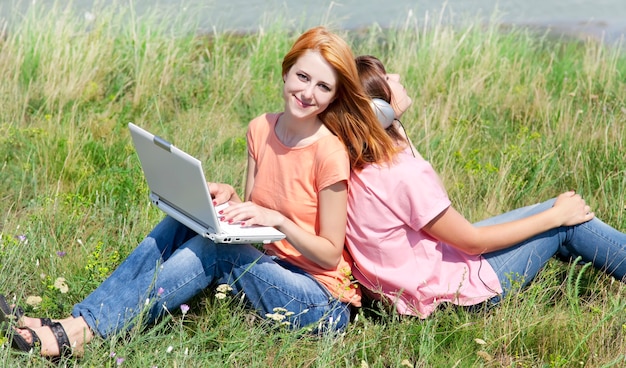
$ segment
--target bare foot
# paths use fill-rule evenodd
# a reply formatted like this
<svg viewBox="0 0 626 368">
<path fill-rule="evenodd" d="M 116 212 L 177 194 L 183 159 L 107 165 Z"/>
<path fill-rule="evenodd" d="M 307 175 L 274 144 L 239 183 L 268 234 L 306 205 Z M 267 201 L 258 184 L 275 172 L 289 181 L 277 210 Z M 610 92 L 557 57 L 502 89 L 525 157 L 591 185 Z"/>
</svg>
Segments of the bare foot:
<svg viewBox="0 0 626 368">
<path fill-rule="evenodd" d="M 56 320 L 52 320 L 48 318 L 37 318 L 27 317 L 24 313 L 22 309 L 18 305 L 12 304 L 8 307 L 13 313 L 13 317 L 16 324 L 20 327 L 27 327 L 32 328 L 41 327 L 46 324 L 45 322 L 51 323 L 52 322 L 57 322 Z"/>
<path fill-rule="evenodd" d="M 25 341 L 32 345 L 33 343 L 33 331 L 39 339 L 41 345 L 40 348 L 42 356 L 51 357 L 60 356 L 59 348 L 54 335 L 49 327 L 45 327 L 33 328 L 31 329 L 14 327 L 14 330 L 18 333 L 23 337 Z"/>
<path fill-rule="evenodd" d="M 35 328 L 42 327 L 42 322 L 41 318 L 35 318 L 24 316 L 23 316 L 19 319 L 18 324 L 19 327 L 24 327 Z M 57 320 L 52 320 L 53 322 L 57 322 Z"/>
</svg>

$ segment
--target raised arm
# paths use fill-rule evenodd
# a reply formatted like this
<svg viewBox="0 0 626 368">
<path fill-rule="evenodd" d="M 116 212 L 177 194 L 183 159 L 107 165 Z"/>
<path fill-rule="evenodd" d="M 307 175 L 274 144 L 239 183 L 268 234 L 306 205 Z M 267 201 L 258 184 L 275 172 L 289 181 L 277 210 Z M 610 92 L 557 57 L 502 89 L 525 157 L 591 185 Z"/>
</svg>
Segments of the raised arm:
<svg viewBox="0 0 626 368">
<path fill-rule="evenodd" d="M 476 255 L 490 252 L 506 248 L 523 241 L 531 237 L 556 227 L 575 225 L 592 219 L 594 215 L 581 196 L 572 191 L 559 195 L 553 207 L 541 213 L 511 222 L 481 227 L 476 227 L 467 220 L 451 206 L 445 210 L 424 227 L 425 231 L 437 239 L 470 254 Z"/>
</svg>

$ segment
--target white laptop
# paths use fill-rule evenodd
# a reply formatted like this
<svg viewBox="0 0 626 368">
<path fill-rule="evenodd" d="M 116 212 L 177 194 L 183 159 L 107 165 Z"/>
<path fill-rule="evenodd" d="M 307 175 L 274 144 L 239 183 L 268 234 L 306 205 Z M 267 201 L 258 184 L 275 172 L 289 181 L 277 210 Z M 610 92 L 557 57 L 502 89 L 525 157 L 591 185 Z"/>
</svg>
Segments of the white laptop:
<svg viewBox="0 0 626 368">
<path fill-rule="evenodd" d="M 208 238 L 217 243 L 268 243 L 284 239 L 285 235 L 274 227 L 260 226 L 242 226 L 220 221 L 212 200 L 200 161 L 161 138 L 129 122 L 132 139 L 150 190 L 150 198 L 151 202 L 166 213 L 202 236 Z"/>
</svg>

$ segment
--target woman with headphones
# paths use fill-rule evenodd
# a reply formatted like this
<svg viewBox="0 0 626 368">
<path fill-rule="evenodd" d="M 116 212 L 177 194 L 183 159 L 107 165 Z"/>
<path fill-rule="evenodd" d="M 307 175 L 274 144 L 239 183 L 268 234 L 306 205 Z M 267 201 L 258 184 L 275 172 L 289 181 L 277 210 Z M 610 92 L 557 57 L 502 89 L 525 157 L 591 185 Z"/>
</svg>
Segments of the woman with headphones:
<svg viewBox="0 0 626 368">
<path fill-rule="evenodd" d="M 412 103 L 397 75 L 387 73 L 382 63 L 373 56 L 361 56 L 356 59 L 361 81 L 367 93 L 374 99 L 373 103 L 383 126 L 401 150 L 388 161 L 379 161 L 353 168 L 349 184 L 348 213 L 346 245 L 354 260 L 353 274 L 364 288 L 363 293 L 392 304 L 399 313 L 426 318 L 442 303 L 470 306 L 486 303 L 495 304 L 515 286 L 528 284 L 554 255 L 572 258 L 581 257 L 584 261 L 622 281 L 626 273 L 626 235 L 598 220 L 580 195 L 572 191 L 566 192 L 549 201 L 515 210 L 472 225 L 452 205 L 440 180 L 430 164 L 415 151 L 398 120 Z"/>
</svg>

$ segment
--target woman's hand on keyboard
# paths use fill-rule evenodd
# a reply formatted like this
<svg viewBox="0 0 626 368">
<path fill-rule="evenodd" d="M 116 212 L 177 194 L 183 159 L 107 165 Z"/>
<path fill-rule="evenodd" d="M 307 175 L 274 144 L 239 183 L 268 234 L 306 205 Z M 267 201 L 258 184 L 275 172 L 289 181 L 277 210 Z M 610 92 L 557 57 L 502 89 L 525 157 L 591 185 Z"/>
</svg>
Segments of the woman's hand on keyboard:
<svg viewBox="0 0 626 368">
<path fill-rule="evenodd" d="M 216 183 L 211 182 L 207 183 L 211 196 L 213 199 L 213 204 L 217 206 L 218 205 L 228 202 L 232 202 L 237 203 L 241 202 L 240 198 L 239 198 L 234 189 L 231 185 L 223 183 Z"/>
<path fill-rule="evenodd" d="M 223 218 L 221 220 L 231 223 L 239 223 L 243 226 L 250 226 L 257 225 L 278 227 L 284 222 L 285 218 L 282 214 L 277 211 L 260 206 L 252 202 L 248 201 L 249 202 L 237 203 L 231 203 L 228 207 L 218 211 L 218 215 Z"/>
</svg>

